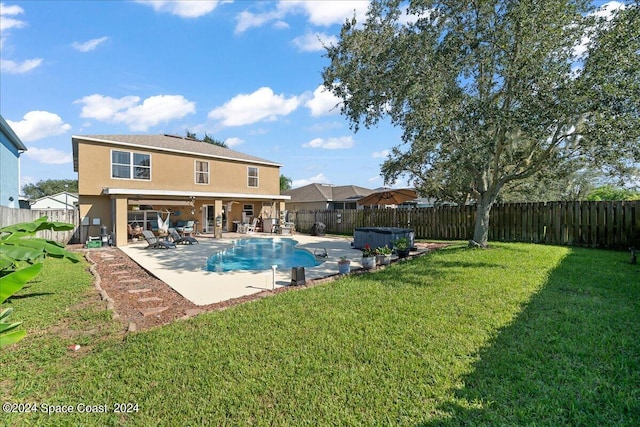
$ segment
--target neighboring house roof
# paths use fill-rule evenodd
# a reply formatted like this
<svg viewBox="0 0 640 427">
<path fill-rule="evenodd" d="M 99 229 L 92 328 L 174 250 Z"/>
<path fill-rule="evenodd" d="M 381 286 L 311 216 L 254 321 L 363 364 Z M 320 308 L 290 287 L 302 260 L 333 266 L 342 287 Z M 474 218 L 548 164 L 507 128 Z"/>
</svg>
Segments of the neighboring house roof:
<svg viewBox="0 0 640 427">
<path fill-rule="evenodd" d="M 30 204 L 30 209 L 74 209 L 74 204 L 78 202 L 78 195 L 74 193 L 65 192 L 61 192 L 53 195 L 48 195 L 37 199 Z"/>
<path fill-rule="evenodd" d="M 339 186 L 315 183 L 281 192 L 282 194 L 291 196 L 291 202 L 308 202 L 353 201 L 372 193 L 373 190 L 353 185 Z"/>
<path fill-rule="evenodd" d="M 149 149 L 186 154 L 223 159 L 275 166 L 282 166 L 281 164 L 226 148 L 213 144 L 179 136 L 167 135 L 141 135 L 72 135 L 72 141 L 73 151 L 74 171 L 78 172 L 78 153 L 77 146 L 79 140 L 115 145 L 132 148 L 145 149 Z"/>
<path fill-rule="evenodd" d="M 27 147 L 23 143 L 4 119 L 0 114 L 0 131 L 5 134 L 7 138 L 16 148 L 20 152 L 27 151 Z"/>
</svg>

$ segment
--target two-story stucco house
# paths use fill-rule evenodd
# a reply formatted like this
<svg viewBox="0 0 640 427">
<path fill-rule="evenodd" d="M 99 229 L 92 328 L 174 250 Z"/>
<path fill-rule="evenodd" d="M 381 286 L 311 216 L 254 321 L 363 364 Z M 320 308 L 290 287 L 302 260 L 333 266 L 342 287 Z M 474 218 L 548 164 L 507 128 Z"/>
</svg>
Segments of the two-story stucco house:
<svg viewBox="0 0 640 427">
<path fill-rule="evenodd" d="M 209 143 L 171 135 L 72 135 L 74 169 L 78 174 L 79 212 L 82 224 L 80 232 L 82 237 L 99 235 L 101 226 L 105 226 L 114 236 L 116 246 L 127 245 L 128 225 L 134 224 L 153 230 L 158 218 L 173 224 L 177 221 L 195 221 L 196 232 L 212 232 L 218 237 L 223 230 L 233 231 L 235 224 L 258 217 L 265 219 L 279 219 L 288 196 L 280 195 L 280 164 Z"/>
<path fill-rule="evenodd" d="M 0 205 L 15 208 L 19 208 L 20 174 L 20 154 L 27 150 L 26 146 L 22 142 L 1 115 L 0 117 Z"/>
</svg>

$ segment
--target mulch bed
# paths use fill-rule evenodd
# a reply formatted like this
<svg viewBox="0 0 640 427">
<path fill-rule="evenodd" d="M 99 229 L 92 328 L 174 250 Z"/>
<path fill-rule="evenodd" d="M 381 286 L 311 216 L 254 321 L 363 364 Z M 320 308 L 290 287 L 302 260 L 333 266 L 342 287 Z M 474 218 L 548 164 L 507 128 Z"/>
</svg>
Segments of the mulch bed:
<svg viewBox="0 0 640 427">
<path fill-rule="evenodd" d="M 81 252 L 92 265 L 91 270 L 95 277 L 95 285 L 109 309 L 113 309 L 115 318 L 122 322 L 123 328 L 129 331 L 145 330 L 173 322 L 178 319 L 190 317 L 206 311 L 218 310 L 294 289 L 301 289 L 339 278 L 338 274 L 327 278 L 309 281 L 303 286 L 283 287 L 204 306 L 198 306 L 183 297 L 169 286 L 136 263 L 123 252 L 116 248 L 84 249 L 80 246 L 68 248 Z M 416 243 L 421 254 L 431 250 L 435 250 L 448 245 L 447 243 Z"/>
</svg>

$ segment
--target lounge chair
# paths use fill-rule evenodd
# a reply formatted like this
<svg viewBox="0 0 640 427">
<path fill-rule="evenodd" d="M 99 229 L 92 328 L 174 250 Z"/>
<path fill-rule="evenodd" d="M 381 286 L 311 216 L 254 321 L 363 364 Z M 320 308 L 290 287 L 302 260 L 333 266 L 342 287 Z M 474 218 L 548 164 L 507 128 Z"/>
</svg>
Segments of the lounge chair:
<svg viewBox="0 0 640 427">
<path fill-rule="evenodd" d="M 190 236 L 180 236 L 180 234 L 173 228 L 169 228 L 169 235 L 175 244 L 198 244 L 199 242 L 194 238 Z"/>
<path fill-rule="evenodd" d="M 142 233 L 144 237 L 148 244 L 147 248 L 176 248 L 176 246 L 173 242 L 156 237 L 150 230 L 143 230 Z"/>
</svg>

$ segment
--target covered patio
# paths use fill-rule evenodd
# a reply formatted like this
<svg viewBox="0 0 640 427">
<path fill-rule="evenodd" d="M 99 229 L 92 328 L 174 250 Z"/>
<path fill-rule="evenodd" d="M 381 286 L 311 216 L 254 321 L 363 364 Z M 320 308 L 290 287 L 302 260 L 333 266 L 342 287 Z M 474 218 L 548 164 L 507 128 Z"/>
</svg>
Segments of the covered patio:
<svg viewBox="0 0 640 427">
<path fill-rule="evenodd" d="M 221 238 L 223 232 L 235 232 L 239 225 L 251 223 L 255 219 L 259 224 L 257 228 L 262 232 L 264 226 L 265 231 L 272 231 L 274 225 L 284 224 L 285 202 L 290 197 L 277 194 L 258 194 L 212 193 L 207 192 L 193 193 L 173 191 L 140 190 L 104 188 L 102 193 L 110 197 L 112 224 L 110 231 L 114 237 L 114 244 L 120 247 L 133 243 L 131 229 L 150 230 L 157 234 L 166 234 L 167 228 L 188 223 L 194 227 L 188 231 L 188 235 L 209 234 L 216 238 Z M 87 224 L 87 235 L 96 234 L 95 230 L 90 230 L 91 224 Z"/>
</svg>

